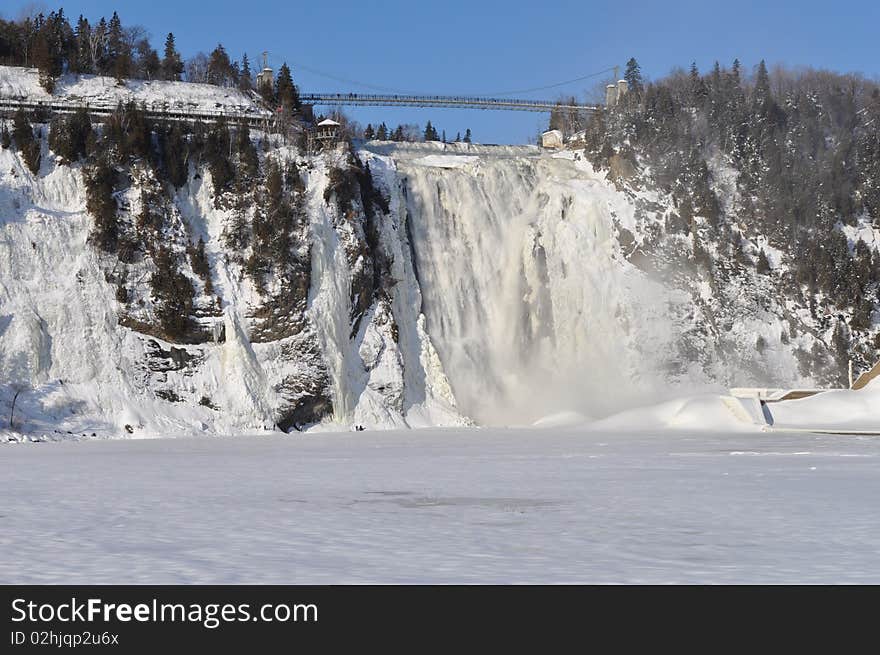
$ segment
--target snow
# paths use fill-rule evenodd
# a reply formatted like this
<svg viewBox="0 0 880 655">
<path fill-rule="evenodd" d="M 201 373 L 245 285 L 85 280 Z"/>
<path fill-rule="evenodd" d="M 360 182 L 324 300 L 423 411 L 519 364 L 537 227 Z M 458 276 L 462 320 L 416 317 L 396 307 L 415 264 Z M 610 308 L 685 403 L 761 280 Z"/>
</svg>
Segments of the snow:
<svg viewBox="0 0 880 655">
<path fill-rule="evenodd" d="M 880 433 L 880 386 L 876 379 L 859 391 L 843 390 L 833 390 L 803 399 L 772 403 L 769 407 L 775 428 L 805 428 L 850 431 L 867 431 Z"/>
<path fill-rule="evenodd" d="M 573 411 L 589 415 L 605 415 L 628 404 L 643 403 L 664 393 L 666 360 L 672 351 L 677 329 L 668 318 L 670 305 L 683 306 L 690 298 L 660 286 L 623 259 L 613 223 L 632 224 L 633 209 L 628 199 L 597 173 L 567 152 L 554 157 L 532 147 L 494 148 L 476 156 L 471 148 L 442 148 L 443 144 L 408 144 L 400 148 L 369 144 L 360 155 L 369 161 L 372 171 L 389 182 L 406 214 L 427 331 L 461 411 L 483 425 L 529 424 L 551 413 Z"/>
<path fill-rule="evenodd" d="M 229 112 L 268 113 L 259 106 L 254 96 L 242 92 L 237 89 L 197 83 L 138 80 L 127 80 L 119 85 L 114 78 L 91 75 L 65 75 L 60 78 L 53 93 L 49 94 L 40 86 L 38 69 L 32 68 L 0 66 L 0 99 L 26 100 L 30 102 L 46 102 L 64 100 L 101 108 L 115 108 L 120 102 L 125 103 L 129 101 L 170 109 L 206 112 L 224 111 Z"/>
<path fill-rule="evenodd" d="M 623 192 L 571 150 L 550 154 L 537 147 L 434 143 L 420 144 L 369 143 L 358 152 L 391 207 L 377 222 L 379 246 L 388 259 L 394 284 L 386 299 L 375 300 L 352 335 L 352 250 L 358 251 L 359 220 L 351 220 L 323 198 L 330 168 L 341 164 L 338 151 L 306 158 L 287 146 L 272 145 L 267 155 L 297 163 L 305 176 L 312 272 L 303 334 L 271 343 L 251 343 L 249 315 L 261 298 L 240 267 L 229 258 L 221 237 L 236 211 L 215 207 L 209 171 L 201 170 L 169 199 L 170 220 L 180 243 L 203 237 L 223 309 L 226 342 L 186 347 L 199 364 L 191 369 L 151 375 L 147 363 L 152 345 L 168 350 L 172 345 L 120 326 L 114 286 L 105 280 L 116 264 L 87 243 L 90 225 L 80 167 L 56 165 L 45 148 L 40 174 L 33 176 L 13 150 L 0 151 L 0 372 L 28 386 L 15 409 L 23 433 L 36 438 L 146 437 L 249 433 L 273 429 L 281 380 L 328 380 L 335 414 L 313 430 L 327 432 L 361 425 L 373 430 L 438 426 L 568 424 L 658 402 L 669 404 L 647 425 L 688 428 L 708 424 L 697 410 L 716 411 L 728 386 L 813 386 L 800 378 L 794 349 L 810 350 L 814 337 L 805 329 L 783 344 L 784 315 L 799 308 L 782 309 L 734 280 L 721 292 L 696 275 L 690 289 L 673 287 L 629 262 L 619 242 L 619 230 L 629 230 L 637 241 L 661 222 L 669 203 L 652 192 Z M 314 338 L 315 361 L 281 357 L 281 350 Z M 126 196 L 129 216 L 139 208 L 139 187 L 149 175 L 134 170 L 136 181 Z M 150 269 L 132 271 L 148 313 Z M 725 302 L 736 307 L 735 321 L 719 326 L 717 319 Z M 7 408 L 13 395 L 10 384 L 0 384 L 0 407 Z M 186 400 L 177 404 L 156 396 L 167 390 Z M 724 429 L 743 429 L 726 410 Z M 730 172 L 718 163 L 719 179 L 730 181 Z M 780 425 L 810 427 L 783 416 Z M 858 425 L 871 423 L 868 404 Z M 221 409 L 198 404 L 203 397 Z"/>
<path fill-rule="evenodd" d="M 7 491 L 0 514 L 0 583 L 509 583 L 880 583 L 880 524 L 876 520 L 876 499 L 880 493 L 880 439 L 806 434 L 676 430 L 631 432 L 604 428 L 457 429 L 334 434 L 12 445 L 1 447 L 0 476 Z"/>
</svg>

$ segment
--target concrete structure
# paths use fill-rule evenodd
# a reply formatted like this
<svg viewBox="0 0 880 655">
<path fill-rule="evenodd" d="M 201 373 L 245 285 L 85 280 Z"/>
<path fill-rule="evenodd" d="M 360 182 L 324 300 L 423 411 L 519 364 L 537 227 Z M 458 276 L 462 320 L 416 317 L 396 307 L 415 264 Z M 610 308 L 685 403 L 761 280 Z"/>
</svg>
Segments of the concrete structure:
<svg viewBox="0 0 880 655">
<path fill-rule="evenodd" d="M 542 147 L 550 149 L 561 149 L 563 146 L 563 135 L 561 131 L 556 129 L 543 132 L 541 137 Z"/>
<path fill-rule="evenodd" d="M 605 103 L 606 107 L 614 107 L 619 103 L 628 92 L 628 81 L 621 79 L 615 84 L 608 84 L 606 87 Z"/>
<path fill-rule="evenodd" d="M 256 76 L 256 86 L 259 91 L 265 86 L 267 86 L 271 88 L 274 82 L 274 70 L 268 66 L 268 52 L 263 51 L 263 68 Z"/>
<path fill-rule="evenodd" d="M 615 106 L 617 101 L 617 90 L 616 85 L 612 84 L 608 84 L 606 87 L 605 102 L 605 106 L 609 108 Z"/>
</svg>

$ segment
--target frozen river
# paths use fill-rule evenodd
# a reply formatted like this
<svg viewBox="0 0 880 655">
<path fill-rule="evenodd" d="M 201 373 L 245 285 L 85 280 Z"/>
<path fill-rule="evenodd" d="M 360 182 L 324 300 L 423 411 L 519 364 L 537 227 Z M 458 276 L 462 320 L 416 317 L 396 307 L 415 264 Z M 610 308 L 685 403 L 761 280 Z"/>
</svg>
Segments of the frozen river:
<svg viewBox="0 0 880 655">
<path fill-rule="evenodd" d="M 4 495 L 0 512 L 0 583 L 267 583 L 478 582 L 699 583 L 734 582 L 880 582 L 880 438 L 786 434 L 646 433 L 602 433 L 573 429 L 522 430 L 480 429 L 33 444 L 0 445 L 0 477 Z"/>
</svg>

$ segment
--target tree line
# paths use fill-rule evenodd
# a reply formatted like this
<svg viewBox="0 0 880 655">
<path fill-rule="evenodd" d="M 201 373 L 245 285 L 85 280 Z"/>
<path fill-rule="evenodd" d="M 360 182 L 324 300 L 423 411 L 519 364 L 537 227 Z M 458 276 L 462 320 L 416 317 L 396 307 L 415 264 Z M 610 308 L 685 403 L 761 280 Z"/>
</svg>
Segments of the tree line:
<svg viewBox="0 0 880 655">
<path fill-rule="evenodd" d="M 734 223 L 748 236 L 764 235 L 769 245 L 785 253 L 791 272 L 788 283 L 815 306 L 835 307 L 849 315 L 848 331 L 870 331 L 873 313 L 880 303 L 880 254 L 848 229 L 858 226 L 880 227 L 880 85 L 859 75 L 776 67 L 771 70 L 762 60 L 749 76 L 737 59 L 728 67 L 717 63 L 706 73 L 693 64 L 656 81 L 646 81 L 635 58 L 628 61 L 625 74 L 629 91 L 616 106 L 598 112 L 585 126 L 586 155 L 595 165 L 608 169 L 626 162 L 632 170 L 650 171 L 651 181 L 673 196 L 677 205 L 677 230 L 692 234 L 694 249 L 711 267 L 707 250 L 698 240 L 712 240 L 725 253 L 747 265 Z M 735 173 L 736 194 L 734 215 L 724 216 L 716 192 L 719 167 Z M 761 251 L 753 264 L 760 275 L 772 275 L 766 254 Z M 694 216 L 706 219 L 699 239 L 693 226 Z"/>
<path fill-rule="evenodd" d="M 448 141 L 445 129 L 440 133 L 429 119 L 422 130 L 417 125 L 407 124 L 401 124 L 392 130 L 383 122 L 374 128 L 372 124 L 368 124 L 363 133 L 363 139 L 368 140 L 393 141 L 399 142 L 436 141 L 445 143 L 454 142 L 472 143 L 472 134 L 469 128 L 465 129 L 464 137 L 459 131 L 454 139 Z"/>
<path fill-rule="evenodd" d="M 39 70 L 41 86 L 52 93 L 57 79 L 64 74 L 94 74 L 114 77 L 119 81 L 133 79 L 195 82 L 259 91 L 266 101 L 296 110 L 300 109 L 299 94 L 287 63 L 283 64 L 273 82 L 257 88 L 256 77 L 247 54 L 243 54 L 240 61 L 231 58 L 221 43 L 210 54 L 198 53 L 185 61 L 178 50 L 174 34 L 170 32 L 166 35 L 161 53 L 151 45 L 147 31 L 140 25 L 125 26 L 115 11 L 109 20 L 104 17 L 93 23 L 81 15 L 72 23 L 61 8 L 46 15 L 42 13 L 16 21 L 0 20 L 0 64 L 6 65 L 35 67 Z"/>
</svg>

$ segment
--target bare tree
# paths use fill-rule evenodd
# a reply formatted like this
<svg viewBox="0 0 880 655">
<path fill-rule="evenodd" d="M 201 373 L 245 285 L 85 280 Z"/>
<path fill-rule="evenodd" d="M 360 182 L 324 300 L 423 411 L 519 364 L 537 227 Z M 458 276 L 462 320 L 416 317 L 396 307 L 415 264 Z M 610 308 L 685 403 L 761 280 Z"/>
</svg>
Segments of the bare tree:
<svg viewBox="0 0 880 655">
<path fill-rule="evenodd" d="M 185 66 L 186 76 L 186 81 L 191 82 L 208 83 L 208 65 L 209 61 L 207 56 L 204 52 L 199 52 L 187 61 Z"/>
<path fill-rule="evenodd" d="M 9 357 L 5 362 L 0 361 L 0 371 L 2 371 L 2 377 L 8 380 L 7 385 L 8 390 L 12 393 L 8 423 L 9 429 L 14 429 L 14 415 L 17 402 L 21 394 L 25 392 L 31 388 L 30 381 L 30 370 L 25 353 L 19 352 Z"/>
<path fill-rule="evenodd" d="M 89 36 L 89 47 L 90 63 L 94 71 L 99 74 L 103 73 L 99 69 L 99 64 L 101 56 L 107 47 L 109 39 L 109 34 L 106 29 L 102 29 L 102 24 L 94 25 Z"/>
<path fill-rule="evenodd" d="M 14 414 L 17 401 L 21 394 L 29 389 L 30 385 L 24 382 L 16 382 L 10 385 L 10 389 L 12 390 L 13 394 L 10 407 L 9 421 L 8 425 L 9 429 L 14 429 Z"/>
</svg>

